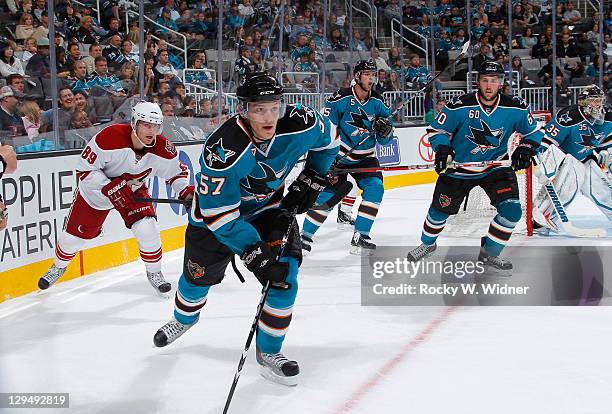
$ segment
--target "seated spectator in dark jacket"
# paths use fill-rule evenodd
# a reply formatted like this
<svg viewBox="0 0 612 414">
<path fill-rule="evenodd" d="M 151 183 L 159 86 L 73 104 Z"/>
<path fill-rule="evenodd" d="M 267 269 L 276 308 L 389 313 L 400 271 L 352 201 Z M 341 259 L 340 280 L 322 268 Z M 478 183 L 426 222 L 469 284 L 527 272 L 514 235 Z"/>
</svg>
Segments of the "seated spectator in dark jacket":
<svg viewBox="0 0 612 414">
<path fill-rule="evenodd" d="M 120 24 L 118 19 L 114 17 L 112 17 L 109 22 L 109 29 L 107 33 L 100 39 L 101 42 L 105 42 L 105 40 L 110 40 L 113 36 L 118 35 L 123 38 L 123 34 L 119 31 Z"/>
<path fill-rule="evenodd" d="M 9 86 L 0 87 L 0 131 L 9 131 L 10 135 L 15 137 L 18 136 L 26 136 L 26 131 L 22 119 L 18 113 L 18 102 L 19 104 L 18 95 L 21 93 L 15 91 Z"/>
<path fill-rule="evenodd" d="M 543 84 L 546 86 L 550 86 L 552 78 L 553 72 L 552 56 L 548 56 L 548 63 L 544 66 L 542 68 L 538 73 L 538 76 Z M 556 71 L 557 74 L 562 74 L 561 70 L 562 69 L 557 66 Z"/>
<path fill-rule="evenodd" d="M 532 47 L 531 53 L 531 57 L 540 59 L 544 58 L 548 58 L 552 53 L 552 45 L 550 41 L 546 35 L 541 34 L 538 40 L 538 43 Z"/>
<path fill-rule="evenodd" d="M 575 45 L 577 54 L 580 57 L 584 60 L 587 56 L 590 57 L 594 57 L 597 51 L 595 46 L 592 42 L 588 40 L 586 33 L 582 32 L 579 36 L 577 41 Z"/>
<path fill-rule="evenodd" d="M 29 60 L 25 70 L 26 74 L 33 77 L 41 77 L 50 78 L 50 70 L 49 47 L 49 40 L 45 38 L 38 40 L 37 53 L 32 56 Z"/>
<path fill-rule="evenodd" d="M 557 43 L 557 58 L 570 57 L 577 57 L 577 52 L 575 44 L 569 33 L 564 33 L 561 38 L 561 42 Z"/>
<path fill-rule="evenodd" d="M 119 69 L 126 61 L 126 59 L 121 50 L 121 46 L 122 40 L 121 36 L 117 34 L 118 35 L 114 35 L 110 38 L 109 45 L 103 51 L 103 55 L 107 60 L 108 69 L 114 72 Z"/>
<path fill-rule="evenodd" d="M 381 94 L 387 91 L 387 84 L 386 86 L 387 80 L 386 71 L 383 69 L 379 69 L 378 72 L 378 77 L 376 85 L 375 84 L 374 89 L 377 93 Z"/>
</svg>

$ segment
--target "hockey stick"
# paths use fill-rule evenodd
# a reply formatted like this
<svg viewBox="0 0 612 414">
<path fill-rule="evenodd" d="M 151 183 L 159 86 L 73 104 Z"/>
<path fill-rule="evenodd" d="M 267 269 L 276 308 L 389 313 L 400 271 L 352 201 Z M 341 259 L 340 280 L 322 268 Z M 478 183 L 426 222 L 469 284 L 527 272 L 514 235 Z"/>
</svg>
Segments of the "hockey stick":
<svg viewBox="0 0 612 414">
<path fill-rule="evenodd" d="M 543 168 L 543 173 L 550 181 L 544 185 L 547 194 L 560 221 L 561 228 L 569 235 L 573 237 L 606 237 L 607 233 L 605 229 L 601 228 L 595 228 L 593 229 L 576 227 L 569 219 L 566 213 L 565 209 L 551 180 L 556 171 L 548 172 L 546 168 L 546 164 L 541 161 L 538 154 L 537 158 Z"/>
<path fill-rule="evenodd" d="M 244 349 L 242 354 L 228 395 L 226 401 L 223 412 L 223 414 L 227 414 L 228 410 L 244 364 L 246 360 L 248 351 L 252 342 L 254 336 L 262 313 L 263 307 L 268 295 L 270 287 L 270 281 L 267 281 L 263 289 L 261 298 L 258 305 L 256 314 L 250 329 Z M 287 230 L 283 236 L 280 247 L 279 252 L 277 256 L 276 261 L 280 260 L 287 244 L 294 225 L 297 208 L 296 208 L 291 212 L 290 223 Z"/>
<path fill-rule="evenodd" d="M 340 169 L 332 172 L 332 174 L 356 173 L 367 172 L 392 171 L 428 170 L 435 168 L 435 164 L 431 163 L 432 164 L 421 164 L 401 166 L 377 167 L 352 168 Z M 511 165 L 511 161 L 507 160 L 501 161 L 487 161 L 479 162 L 453 163 L 448 167 L 449 169 L 462 168 L 475 168 L 492 166 L 493 167 L 508 167 Z"/>
</svg>

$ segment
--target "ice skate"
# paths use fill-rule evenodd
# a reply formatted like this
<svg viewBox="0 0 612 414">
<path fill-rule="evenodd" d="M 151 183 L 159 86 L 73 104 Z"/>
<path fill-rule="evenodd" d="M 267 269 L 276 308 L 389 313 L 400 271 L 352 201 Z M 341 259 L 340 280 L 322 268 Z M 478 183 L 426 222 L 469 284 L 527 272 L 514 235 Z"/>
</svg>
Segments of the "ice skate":
<svg viewBox="0 0 612 414">
<path fill-rule="evenodd" d="M 503 259 L 499 257 L 489 255 L 484 248 L 481 248 L 480 253 L 477 260 L 483 262 L 485 274 L 500 276 L 511 276 L 510 272 L 513 268 L 512 264 L 509 260 Z"/>
<path fill-rule="evenodd" d="M 433 254 L 437 248 L 437 244 L 429 245 L 422 244 L 411 251 L 407 253 L 407 259 L 411 262 L 417 262 L 428 257 Z"/>
<path fill-rule="evenodd" d="M 362 253 L 369 256 L 373 254 L 375 249 L 376 249 L 376 245 L 370 241 L 370 237 L 363 235 L 358 232 L 354 232 L 353 237 L 351 241 L 351 245 L 350 254 L 356 255 L 360 255 Z"/>
<path fill-rule="evenodd" d="M 337 224 L 337 228 L 340 230 L 350 230 L 354 228 L 355 222 L 351 217 L 350 214 L 348 214 L 344 212 L 339 208 L 338 209 Z"/>
<path fill-rule="evenodd" d="M 58 280 L 65 272 L 67 268 L 58 268 L 54 263 L 49 270 L 39 279 L 38 283 L 38 287 L 42 290 L 46 290 Z"/>
<path fill-rule="evenodd" d="M 153 340 L 156 347 L 164 347 L 173 342 L 182 335 L 195 324 L 183 324 L 174 319 L 172 319 L 158 330 L 155 334 Z"/>
<path fill-rule="evenodd" d="M 289 360 L 281 353 L 263 353 L 257 347 L 256 352 L 256 359 L 260 367 L 260 374 L 265 378 L 271 381 L 288 386 L 295 386 L 298 384 L 299 368 L 298 362 Z"/>
<path fill-rule="evenodd" d="M 147 277 L 150 283 L 155 290 L 163 297 L 168 297 L 167 293 L 171 291 L 171 284 L 165 280 L 161 271 L 153 272 L 147 271 Z"/>
</svg>

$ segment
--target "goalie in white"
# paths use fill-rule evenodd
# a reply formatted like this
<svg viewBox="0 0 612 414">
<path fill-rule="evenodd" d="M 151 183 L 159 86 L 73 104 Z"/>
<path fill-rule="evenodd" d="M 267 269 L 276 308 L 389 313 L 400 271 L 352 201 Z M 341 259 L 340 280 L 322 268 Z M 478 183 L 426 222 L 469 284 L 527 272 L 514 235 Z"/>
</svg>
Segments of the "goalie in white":
<svg viewBox="0 0 612 414">
<path fill-rule="evenodd" d="M 545 136 L 542 142 L 540 164 L 534 171 L 542 186 L 535 198 L 533 212 L 534 228 L 545 228 L 558 233 L 561 229 L 560 219 L 544 185 L 551 182 L 556 190 L 560 202 L 566 207 L 571 204 L 579 192 L 591 200 L 608 219 L 612 221 L 612 188 L 609 178 L 601 169 L 612 162 L 611 156 L 607 150 L 600 148 L 602 135 L 604 131 L 604 111 L 605 97 L 600 88 L 591 84 L 581 92 L 578 98 L 578 104 L 562 109 L 545 127 Z"/>
</svg>

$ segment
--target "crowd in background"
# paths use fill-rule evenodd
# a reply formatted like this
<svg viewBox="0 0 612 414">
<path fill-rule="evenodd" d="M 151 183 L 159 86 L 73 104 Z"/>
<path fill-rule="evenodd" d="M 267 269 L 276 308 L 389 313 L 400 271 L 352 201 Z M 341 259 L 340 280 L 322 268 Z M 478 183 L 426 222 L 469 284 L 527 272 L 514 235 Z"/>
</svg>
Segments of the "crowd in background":
<svg viewBox="0 0 612 414">
<path fill-rule="evenodd" d="M 496 60 L 520 74 L 520 87 L 557 85 L 557 102 L 561 107 L 569 101 L 568 86 L 599 78 L 599 60 L 604 59 L 603 88 L 610 91 L 610 72 L 612 11 L 606 10 L 603 29 L 604 38 L 600 39 L 597 11 L 584 17 L 572 1 L 558 3 L 556 10 L 551 10 L 550 3 L 538 0 L 517 0 L 512 2 L 512 29 L 508 25 L 508 5 L 502 0 L 472 0 L 470 17 L 465 2 L 409 0 L 401 4 L 396 0 L 373 0 L 379 27 L 361 27 L 357 18 L 350 24 L 344 2 L 332 1 L 326 22 L 322 0 L 290 0 L 282 10 L 280 0 L 243 0 L 224 3 L 222 39 L 218 39 L 218 7 L 214 0 L 166 0 L 146 2 L 145 15 L 157 24 L 145 23 L 144 60 L 140 63 L 138 6 L 128 0 L 102 0 L 98 14 L 95 5 L 83 6 L 68 0 L 55 0 L 53 17 L 48 16 L 48 0 L 7 0 L 0 11 L 4 25 L 0 35 L 0 81 L 7 86 L 0 90 L 0 136 L 27 136 L 32 143 L 41 135 L 56 129 L 60 131 L 84 128 L 110 121 L 122 121 L 128 111 L 122 110 L 140 95 L 139 67 L 144 66 L 143 86 L 145 98 L 159 103 L 165 116 L 210 119 L 204 130 L 215 127 L 220 105 L 223 116 L 229 113 L 228 101 L 220 103 L 201 94 L 197 101 L 187 91 L 186 84 L 196 85 L 213 96 L 219 81 L 225 91 L 233 92 L 245 73 L 264 69 L 282 77 L 288 91 L 331 91 L 350 84 L 352 73 L 346 57 L 349 51 L 352 62 L 365 58 L 374 58 L 378 67 L 377 92 L 417 89 L 431 80 L 433 75 L 449 66 L 449 52 L 459 49 L 470 39 L 473 71 L 489 60 Z M 408 29 L 401 30 L 405 39 L 422 45 L 434 38 L 436 68 L 426 67 L 424 53 L 406 43 L 404 50 L 381 41 L 390 37 L 393 19 L 400 20 Z M 51 109 L 50 90 L 52 63 L 57 71 L 59 107 L 56 123 Z M 552 62 L 552 20 L 554 12 L 557 24 L 557 62 Z M 224 48 L 222 72 L 217 74 L 217 62 L 221 56 L 216 50 L 219 40 Z M 539 59 L 538 71 L 523 66 L 523 59 Z M 55 62 L 50 63 L 50 40 L 55 46 Z M 466 80 L 465 71 L 453 73 L 456 80 Z M 55 24 L 55 38 L 49 39 L 49 24 Z M 552 68 L 557 64 L 557 77 L 553 81 Z M 515 52 L 510 62 L 510 45 Z"/>
</svg>

